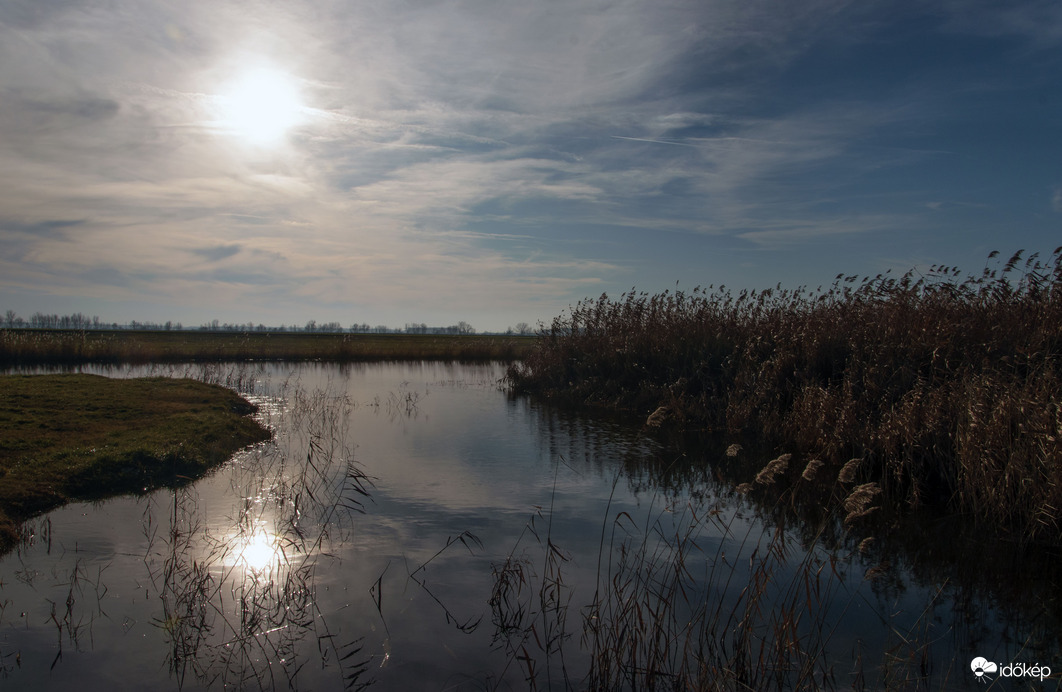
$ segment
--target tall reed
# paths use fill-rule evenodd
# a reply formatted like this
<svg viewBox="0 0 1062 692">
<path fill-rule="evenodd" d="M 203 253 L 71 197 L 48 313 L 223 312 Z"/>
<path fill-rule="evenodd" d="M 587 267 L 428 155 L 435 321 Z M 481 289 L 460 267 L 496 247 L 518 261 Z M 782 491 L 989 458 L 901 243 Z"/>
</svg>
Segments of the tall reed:
<svg viewBox="0 0 1062 692">
<path fill-rule="evenodd" d="M 578 303 L 543 329 L 535 349 L 507 372 L 511 388 L 566 402 L 651 414 L 647 423 L 765 438 L 810 455 L 835 468 L 854 457 L 862 458 L 861 479 L 879 481 L 888 495 L 916 505 L 937 504 L 1024 540 L 1060 542 L 1062 521 L 1062 247 L 1046 261 L 1017 252 L 1000 268 L 994 251 L 980 276 L 964 278 L 957 268 L 934 266 L 924 275 L 913 270 L 896 279 L 887 272 L 872 278 L 840 275 L 828 290 L 774 288 L 733 294 L 723 287 L 649 294 L 632 290 L 613 300 L 606 295 Z"/>
</svg>

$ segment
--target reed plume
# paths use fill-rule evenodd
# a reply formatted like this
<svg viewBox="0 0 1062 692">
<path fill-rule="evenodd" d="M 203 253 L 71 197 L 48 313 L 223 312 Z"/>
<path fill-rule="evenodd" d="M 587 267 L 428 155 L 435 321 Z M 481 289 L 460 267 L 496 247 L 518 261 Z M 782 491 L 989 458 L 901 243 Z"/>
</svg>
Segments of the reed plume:
<svg viewBox="0 0 1062 692">
<path fill-rule="evenodd" d="M 789 461 L 793 455 L 786 453 L 770 461 L 759 473 L 755 479 L 755 483 L 761 485 L 768 485 L 774 482 L 776 478 L 787 470 Z"/>
<path fill-rule="evenodd" d="M 862 460 L 858 458 L 853 458 L 844 465 L 838 475 L 838 481 L 845 484 L 853 482 L 861 464 Z"/>
<path fill-rule="evenodd" d="M 814 481 L 819 470 L 824 466 L 824 462 L 818 459 L 810 459 L 801 475 L 801 477 L 806 481 L 810 482 Z"/>
</svg>

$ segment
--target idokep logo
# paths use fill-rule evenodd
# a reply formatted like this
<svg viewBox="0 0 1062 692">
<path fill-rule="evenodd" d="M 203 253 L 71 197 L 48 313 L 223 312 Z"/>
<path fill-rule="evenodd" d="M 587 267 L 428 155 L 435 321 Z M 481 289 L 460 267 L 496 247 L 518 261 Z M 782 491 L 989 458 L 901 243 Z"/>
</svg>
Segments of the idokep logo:
<svg viewBox="0 0 1062 692">
<path fill-rule="evenodd" d="M 1031 665 L 1024 663 L 1014 663 L 1002 665 L 989 661 L 983 657 L 975 657 L 970 664 L 971 669 L 979 681 L 984 682 L 991 679 L 991 676 L 996 674 L 1000 677 L 1037 677 L 1042 681 L 1046 678 L 1051 676 L 1051 668 L 1047 666 L 1042 666 L 1038 663 Z"/>
<path fill-rule="evenodd" d="M 985 682 L 985 674 L 993 674 L 997 672 L 998 668 L 997 664 L 982 657 L 975 657 L 971 662 L 971 668 L 979 680 Z"/>
</svg>

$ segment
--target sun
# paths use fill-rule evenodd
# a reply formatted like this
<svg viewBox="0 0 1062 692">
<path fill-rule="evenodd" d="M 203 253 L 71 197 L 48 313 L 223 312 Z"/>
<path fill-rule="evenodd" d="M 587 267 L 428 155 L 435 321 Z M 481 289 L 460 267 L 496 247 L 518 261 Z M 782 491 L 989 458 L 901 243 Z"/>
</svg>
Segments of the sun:
<svg viewBox="0 0 1062 692">
<path fill-rule="evenodd" d="M 220 110 L 218 124 L 222 129 L 258 146 L 273 146 L 282 142 L 293 127 L 299 124 L 305 111 L 297 81 L 285 72 L 270 68 L 260 68 L 243 72 L 232 81 L 217 99 Z"/>
</svg>

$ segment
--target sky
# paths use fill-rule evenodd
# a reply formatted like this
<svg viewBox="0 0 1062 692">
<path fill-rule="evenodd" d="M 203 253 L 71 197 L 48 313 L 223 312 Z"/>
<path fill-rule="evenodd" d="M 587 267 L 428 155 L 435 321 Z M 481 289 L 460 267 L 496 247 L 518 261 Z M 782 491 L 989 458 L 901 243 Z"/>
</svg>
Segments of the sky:
<svg viewBox="0 0 1062 692">
<path fill-rule="evenodd" d="M 992 250 L 1050 253 L 1062 240 L 1062 3 L 1049 1 L 904 0 L 343 0 L 227 2 L 212 0 L 0 0 L 0 311 L 95 314 L 105 320 L 302 324 L 316 322 L 449 325 L 465 320 L 481 332 L 547 321 L 584 297 L 713 285 L 735 289 L 829 285 L 839 273 L 868 276 L 944 264 L 979 274 Z"/>
</svg>

